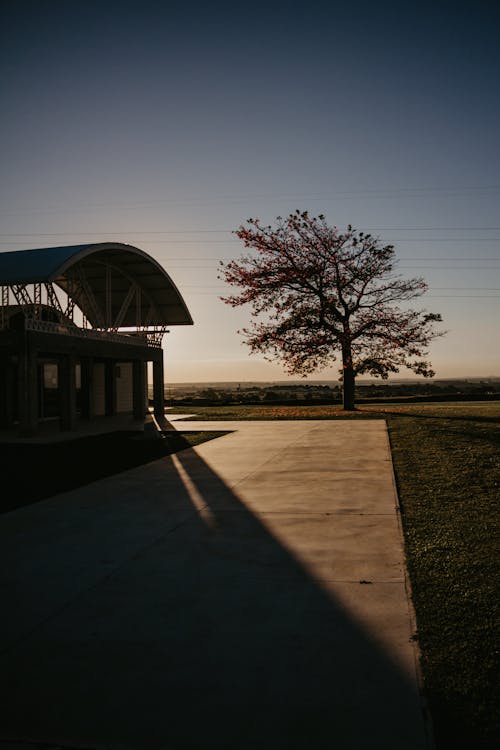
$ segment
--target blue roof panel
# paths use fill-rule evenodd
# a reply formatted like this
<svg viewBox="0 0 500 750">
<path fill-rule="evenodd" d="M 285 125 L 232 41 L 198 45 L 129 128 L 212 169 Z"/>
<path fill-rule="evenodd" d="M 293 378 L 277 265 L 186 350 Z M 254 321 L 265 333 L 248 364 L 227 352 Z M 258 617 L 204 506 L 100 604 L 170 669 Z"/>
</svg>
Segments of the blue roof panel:
<svg viewBox="0 0 500 750">
<path fill-rule="evenodd" d="M 74 256 L 90 245 L 65 246 L 37 249 L 33 249 L 0 253 L 0 285 L 23 284 L 35 283 L 52 280 L 53 276 L 61 266 Z"/>
</svg>

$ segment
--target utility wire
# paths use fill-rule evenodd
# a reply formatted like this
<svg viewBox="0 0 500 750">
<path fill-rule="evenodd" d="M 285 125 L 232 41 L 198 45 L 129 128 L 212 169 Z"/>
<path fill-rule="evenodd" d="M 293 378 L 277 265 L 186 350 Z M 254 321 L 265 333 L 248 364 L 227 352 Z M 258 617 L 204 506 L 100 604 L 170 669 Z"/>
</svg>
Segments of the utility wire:
<svg viewBox="0 0 500 750">
<path fill-rule="evenodd" d="M 494 257 L 479 258 L 475 257 L 458 257 L 449 258 L 433 257 L 406 256 L 397 259 L 397 262 L 411 260 L 445 262 L 454 262 L 458 261 L 471 262 L 481 261 L 482 262 L 500 261 L 500 255 L 498 258 Z M 172 261 L 200 261 L 204 262 L 221 260 L 225 261 L 230 260 L 238 260 L 238 258 L 227 258 L 198 256 L 194 257 L 173 257 L 162 255 L 157 256 L 157 258 Z"/>
<path fill-rule="evenodd" d="M 165 198 L 141 201 L 117 202 L 108 201 L 84 202 L 72 207 L 50 206 L 39 208 L 29 208 L 21 209 L 17 208 L 3 209 L 0 214 L 39 213 L 50 212 L 62 210 L 66 212 L 70 211 L 106 208 L 143 208 L 149 206 L 176 205 L 210 205 L 220 202 L 239 203 L 243 201 L 258 200 L 312 200 L 366 198 L 417 197 L 432 194 L 450 195 L 454 197 L 462 195 L 478 195 L 499 192 L 500 185 L 488 185 L 484 186 L 462 186 L 371 188 L 357 190 L 319 191 L 288 193 L 270 193 L 215 195 L 209 200 L 200 196 L 193 198 Z"/>
<path fill-rule="evenodd" d="M 499 291 L 500 293 L 500 288 L 469 287 L 430 287 L 431 290 L 440 291 Z M 227 286 L 217 285 L 186 284 L 183 284 L 183 288 L 198 289 L 202 289 L 206 290 L 209 289 L 223 291 L 227 290 Z"/>
<path fill-rule="evenodd" d="M 425 295 L 425 299 L 500 299 L 500 295 Z M 191 296 L 209 296 L 214 298 L 218 298 L 225 295 L 215 292 L 190 291 L 185 294 Z M 183 290 L 184 286 L 181 285 Z"/>
<path fill-rule="evenodd" d="M 112 232 L 106 231 L 89 231 L 45 232 L 25 232 L 11 233 L 1 232 L 0 235 L 6 237 L 29 236 L 33 237 L 40 236 L 100 236 L 121 235 L 125 234 L 130 235 L 165 234 L 190 234 L 233 233 L 234 229 L 227 229 L 196 229 L 168 230 L 117 230 Z M 482 226 L 478 227 L 472 227 L 468 226 L 460 227 L 411 227 L 405 226 L 393 227 L 387 226 L 385 227 L 371 227 L 370 231 L 482 231 L 500 231 L 500 226 L 486 227 Z"/>
<path fill-rule="evenodd" d="M 392 241 L 395 243 L 443 243 L 441 242 L 458 243 L 500 242 L 500 237 L 495 237 L 467 238 L 463 237 L 459 238 L 440 238 L 442 237 L 428 238 L 397 238 Z M 148 244 L 163 244 L 167 245 L 190 244 L 190 245 L 199 244 L 205 245 L 212 244 L 230 244 L 234 245 L 239 244 L 240 240 L 236 238 L 232 239 L 221 239 L 217 240 L 207 239 L 151 239 L 149 238 L 145 240 Z M 113 234 L 114 241 L 123 241 L 115 238 L 127 237 L 126 233 L 122 234 Z M 14 240 L 0 240 L 0 244 L 5 245 L 11 245 Z M 73 237 L 80 235 L 76 235 L 70 235 Z"/>
</svg>

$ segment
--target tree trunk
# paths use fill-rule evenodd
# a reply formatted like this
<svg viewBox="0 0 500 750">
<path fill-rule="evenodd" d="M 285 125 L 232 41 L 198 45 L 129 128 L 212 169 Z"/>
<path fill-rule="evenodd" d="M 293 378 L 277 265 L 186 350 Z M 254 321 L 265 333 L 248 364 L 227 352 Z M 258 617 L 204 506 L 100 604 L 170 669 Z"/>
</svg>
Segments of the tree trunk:
<svg viewBox="0 0 500 750">
<path fill-rule="evenodd" d="M 351 411 L 355 409 L 355 376 L 350 351 L 343 351 L 343 409 L 346 410 Z"/>
</svg>

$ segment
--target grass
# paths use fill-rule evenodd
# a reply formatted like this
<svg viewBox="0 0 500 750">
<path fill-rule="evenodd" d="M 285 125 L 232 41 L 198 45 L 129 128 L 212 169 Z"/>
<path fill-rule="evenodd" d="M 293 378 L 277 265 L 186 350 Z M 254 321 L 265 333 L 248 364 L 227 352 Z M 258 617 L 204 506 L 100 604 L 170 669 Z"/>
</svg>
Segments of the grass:
<svg viewBox="0 0 500 750">
<path fill-rule="evenodd" d="M 362 419 L 383 418 L 387 421 L 402 512 L 407 558 L 417 619 L 425 688 L 433 719 L 438 750 L 488 750 L 497 746 L 499 726 L 498 665 L 498 500 L 500 492 L 500 406 L 498 402 L 364 405 L 360 411 L 344 413 L 336 406 L 229 406 L 196 408 L 197 418 L 214 420 L 235 419 Z"/>
<path fill-rule="evenodd" d="M 0 514 L 13 510 L 65 491 L 87 484 L 96 480 L 157 459 L 219 436 L 222 432 L 200 432 L 166 433 L 165 439 L 146 439 L 138 432 L 121 431 L 76 439 L 66 442 L 39 444 L 3 443 L 0 447 L 0 470 L 4 488 L 10 487 L 10 491 L 3 491 L 0 496 Z"/>
<path fill-rule="evenodd" d="M 229 420 L 306 419 L 323 419 L 359 417 L 360 412 L 342 412 L 340 405 L 296 406 L 254 405 L 245 405 L 236 404 L 223 406 L 200 406 L 196 405 L 172 408 L 167 414 L 187 413 L 196 412 L 191 419 L 224 420 Z"/>
<path fill-rule="evenodd" d="M 402 510 L 408 565 L 411 579 L 426 690 L 435 726 L 438 749 L 479 748 L 486 750 L 495 747 L 499 728 L 498 673 L 498 500 L 500 493 L 500 409 L 499 404 L 478 405 L 465 407 L 413 409 L 407 414 L 387 414 L 393 456 Z"/>
</svg>

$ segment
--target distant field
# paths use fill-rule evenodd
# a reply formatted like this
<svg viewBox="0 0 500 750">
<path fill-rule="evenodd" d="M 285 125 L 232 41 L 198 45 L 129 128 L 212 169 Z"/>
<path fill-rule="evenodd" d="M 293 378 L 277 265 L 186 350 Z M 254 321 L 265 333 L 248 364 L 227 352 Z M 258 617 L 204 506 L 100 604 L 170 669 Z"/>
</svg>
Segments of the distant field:
<svg viewBox="0 0 500 750">
<path fill-rule="evenodd" d="M 233 406 L 196 408 L 196 419 L 364 419 L 383 418 L 387 421 L 402 512 L 408 564 L 413 590 L 426 691 L 431 708 L 439 750 L 492 750 L 499 736 L 498 645 L 498 502 L 500 494 L 500 402 L 365 405 L 359 412 L 346 413 L 334 406 Z"/>
<path fill-rule="evenodd" d="M 166 414 L 184 414 L 189 413 L 193 415 L 190 419 L 231 420 L 286 419 L 344 419 L 381 418 L 388 419 L 392 416 L 401 415 L 433 414 L 438 417 L 446 415 L 450 415 L 450 411 L 461 417 L 467 417 L 472 414 L 476 415 L 480 418 L 487 416 L 497 417 L 500 413 L 500 401 L 483 401 L 430 403 L 408 403 L 395 400 L 361 405 L 355 412 L 344 412 L 340 404 L 318 405 L 249 405 L 241 404 L 214 406 L 182 405 L 167 410 Z"/>
</svg>

